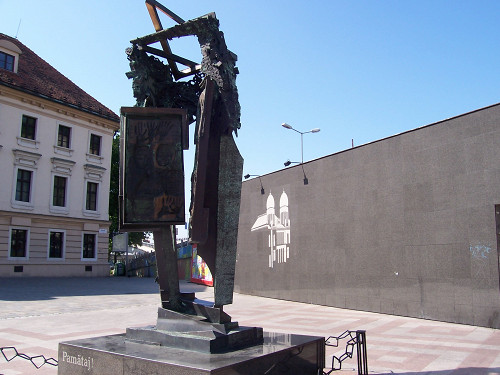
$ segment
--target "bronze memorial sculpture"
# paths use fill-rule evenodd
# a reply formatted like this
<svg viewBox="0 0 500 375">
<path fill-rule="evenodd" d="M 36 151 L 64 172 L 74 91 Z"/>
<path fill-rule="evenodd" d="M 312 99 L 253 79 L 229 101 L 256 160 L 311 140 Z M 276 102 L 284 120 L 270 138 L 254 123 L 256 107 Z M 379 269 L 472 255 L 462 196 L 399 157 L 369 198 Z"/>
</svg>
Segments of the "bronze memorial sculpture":
<svg viewBox="0 0 500 375">
<path fill-rule="evenodd" d="M 133 92 L 137 102 L 136 107 L 121 107 L 120 167 L 120 228 L 124 231 L 153 231 L 155 244 L 161 302 L 155 326 L 128 328 L 126 333 L 59 343 L 59 375 L 69 375 L 209 374 L 232 375 L 276 374 L 315 375 L 324 367 L 324 337 L 265 332 L 259 327 L 241 327 L 222 308 L 233 302 L 233 296 L 243 161 L 232 136 L 240 127 L 240 108 L 236 83 L 236 55 L 228 50 L 214 13 L 188 21 L 183 20 L 155 0 L 146 0 L 146 5 L 157 32 L 131 41 L 132 46 L 126 50 L 131 70 L 126 76 L 133 79 Z M 189 147 L 188 126 L 195 121 L 195 166 L 191 177 L 190 242 L 197 244 L 198 252 L 209 267 L 214 278 L 214 302 L 200 301 L 191 293 L 181 293 L 178 280 L 174 225 L 185 223 L 184 168 L 183 151 Z M 170 39 L 197 36 L 203 60 L 199 64 L 173 54 L 169 44 Z M 158 10 L 172 18 L 178 25 L 164 30 L 159 19 Z M 89 367 L 78 366 L 78 358 L 84 358 Z M 158 42 L 162 49 L 151 47 Z M 186 67 L 180 71 L 178 64 Z"/>
<path fill-rule="evenodd" d="M 120 226 L 122 230 L 134 230 L 153 231 L 155 243 L 162 308 L 158 316 L 187 320 L 202 317 L 211 324 L 210 328 L 237 336 L 244 336 L 245 340 L 238 340 L 238 346 L 260 343 L 262 339 L 262 328 L 242 329 L 223 311 L 223 306 L 232 303 L 243 161 L 232 137 L 240 127 L 240 108 L 236 83 L 236 55 L 227 49 L 218 21 L 214 13 L 185 22 L 156 1 L 147 0 L 146 4 L 157 33 L 130 41 L 133 45 L 127 51 L 131 69 L 127 76 L 133 79 L 133 90 L 137 103 L 136 107 L 122 107 Z M 198 253 L 206 262 L 214 277 L 214 306 L 197 302 L 193 296 L 180 293 L 178 279 L 174 229 L 173 224 L 184 224 L 183 165 L 182 150 L 188 148 L 187 124 L 196 121 L 195 140 L 196 147 L 195 164 L 191 179 L 192 189 L 190 211 L 190 241 L 197 244 Z M 198 64 L 172 54 L 168 40 L 187 36 L 197 36 L 203 60 Z M 159 9 L 177 22 L 176 26 L 163 30 L 157 11 Z M 129 330 L 130 335 L 141 341 L 146 332 Z M 145 340 L 151 341 L 160 335 L 148 331 Z M 160 42 L 162 49 L 156 49 L 149 45 Z M 178 63 L 188 67 L 183 70 L 178 70 Z M 163 63 L 155 55 L 164 58 L 167 63 Z M 180 80 L 193 75 L 191 81 Z"/>
</svg>

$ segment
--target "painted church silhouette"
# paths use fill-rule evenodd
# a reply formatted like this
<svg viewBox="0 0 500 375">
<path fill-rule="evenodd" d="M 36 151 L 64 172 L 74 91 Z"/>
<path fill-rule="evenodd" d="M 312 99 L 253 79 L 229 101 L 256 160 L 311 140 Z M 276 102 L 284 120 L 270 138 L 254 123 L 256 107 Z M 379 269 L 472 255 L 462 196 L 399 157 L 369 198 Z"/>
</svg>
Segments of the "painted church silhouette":
<svg viewBox="0 0 500 375">
<path fill-rule="evenodd" d="M 284 190 L 280 197 L 279 206 L 279 216 L 276 215 L 275 200 L 271 192 L 270 193 L 267 199 L 266 206 L 266 213 L 258 216 L 250 231 L 269 230 L 268 242 L 268 246 L 270 250 L 269 259 L 269 267 L 274 268 L 275 263 L 285 263 L 290 256 L 290 222 L 288 197 Z"/>
</svg>

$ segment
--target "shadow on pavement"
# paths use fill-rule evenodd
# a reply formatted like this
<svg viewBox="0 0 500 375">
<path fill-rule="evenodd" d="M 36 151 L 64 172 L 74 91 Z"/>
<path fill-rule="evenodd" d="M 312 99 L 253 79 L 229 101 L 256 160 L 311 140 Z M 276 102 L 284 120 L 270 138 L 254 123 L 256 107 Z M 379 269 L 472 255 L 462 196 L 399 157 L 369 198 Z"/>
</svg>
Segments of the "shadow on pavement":
<svg viewBox="0 0 500 375">
<path fill-rule="evenodd" d="M 48 300 L 59 297 L 72 296 L 87 296 L 110 295 L 137 294 L 159 294 L 159 289 L 158 285 L 153 278 L 104 277 L 82 278 L 67 278 L 63 277 L 59 278 L 31 278 L 25 277 L 23 278 L 0 278 L 0 300 L 7 301 L 25 301 Z M 201 285 L 193 284 L 181 281 L 181 291 L 186 290 L 200 292 L 205 291 L 206 287 Z"/>
</svg>

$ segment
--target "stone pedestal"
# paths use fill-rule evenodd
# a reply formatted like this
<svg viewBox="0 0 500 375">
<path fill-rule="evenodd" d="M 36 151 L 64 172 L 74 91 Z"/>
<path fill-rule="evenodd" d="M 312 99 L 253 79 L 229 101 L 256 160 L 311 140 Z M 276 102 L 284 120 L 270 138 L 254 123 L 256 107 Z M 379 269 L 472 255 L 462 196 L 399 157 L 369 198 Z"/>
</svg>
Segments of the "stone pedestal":
<svg viewBox="0 0 500 375">
<path fill-rule="evenodd" d="M 58 375 L 137 375 L 141 374 L 156 375 L 164 374 L 175 375 L 196 375 L 201 374 L 236 375 L 288 374 L 293 375 L 317 375 L 319 369 L 323 369 L 325 361 L 324 338 L 312 336 L 263 332 L 263 343 L 242 349 L 218 353 L 201 352 L 172 347 L 139 343 L 127 339 L 125 334 L 99 337 L 59 343 L 59 360 Z"/>
</svg>

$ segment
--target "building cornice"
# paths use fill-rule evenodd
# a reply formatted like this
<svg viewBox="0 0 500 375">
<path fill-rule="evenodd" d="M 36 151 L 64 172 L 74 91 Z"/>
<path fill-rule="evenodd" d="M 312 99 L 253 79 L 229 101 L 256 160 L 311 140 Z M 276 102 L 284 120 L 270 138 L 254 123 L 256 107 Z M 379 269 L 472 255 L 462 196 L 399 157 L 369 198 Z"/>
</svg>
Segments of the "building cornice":
<svg viewBox="0 0 500 375">
<path fill-rule="evenodd" d="M 37 107 L 45 111 L 51 111 L 57 114 L 79 119 L 96 126 L 115 131 L 119 130 L 120 126 L 119 122 L 93 113 L 71 105 L 51 99 L 38 96 L 17 88 L 12 88 L 0 82 L 0 97 L 3 96 L 19 101 L 23 103 Z"/>
<path fill-rule="evenodd" d="M 81 223 L 90 222 L 93 224 L 108 225 L 112 222 L 108 220 L 103 220 L 99 218 L 82 217 L 68 216 L 52 215 L 42 214 L 31 212 L 23 212 L 12 210 L 8 211 L 0 210 L 0 217 L 6 217 L 4 216 L 13 217 L 18 217 L 29 218 L 33 221 L 34 220 L 49 220 L 55 223 L 56 222 L 76 224 Z"/>
</svg>

